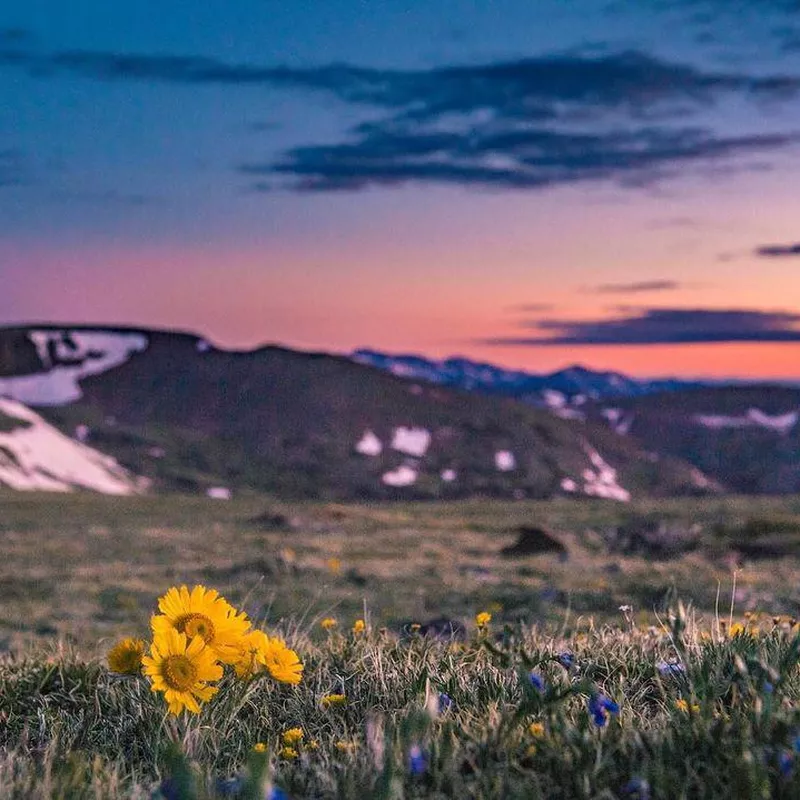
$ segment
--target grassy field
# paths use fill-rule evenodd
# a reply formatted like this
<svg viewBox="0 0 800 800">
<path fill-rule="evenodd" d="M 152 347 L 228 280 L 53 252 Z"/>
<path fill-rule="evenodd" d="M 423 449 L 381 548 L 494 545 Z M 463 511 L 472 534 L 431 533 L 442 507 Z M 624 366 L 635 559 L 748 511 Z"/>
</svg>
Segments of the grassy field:
<svg viewBox="0 0 800 800">
<path fill-rule="evenodd" d="M 93 496 L 28 496 L 0 493 L 0 797 L 262 797 L 259 780 L 294 797 L 550 797 L 559 798 L 800 797 L 799 650 L 793 618 L 800 615 L 800 504 L 798 498 L 676 500 L 626 506 L 598 501 L 366 505 L 286 504 L 259 495 L 222 503 L 196 498 L 115 499 Z M 307 669 L 299 687 L 224 677 L 218 694 L 197 717 L 172 719 L 143 679 L 110 674 L 103 659 L 113 643 L 124 635 L 146 637 L 158 595 L 179 583 L 212 585 L 269 632 L 278 632 L 297 650 Z M 566 555 L 503 556 L 522 525 L 545 527 L 566 546 Z M 416 626 L 440 617 L 450 619 L 461 635 L 455 640 L 421 635 Z M 281 732 L 301 726 L 305 737 L 295 756 L 282 754 Z M 588 701 L 606 696 L 619 705 L 619 713 L 592 713 Z M 345 706 L 323 710 L 320 698 L 331 692 L 346 695 Z M 473 616 L 486 609 L 493 617 L 487 631 L 478 631 Z M 337 628 L 322 630 L 321 618 L 336 617 Z M 364 634 L 350 631 L 355 619 L 366 619 Z M 659 538 L 648 534 L 658 522 L 664 526 Z M 266 753 L 251 752 L 257 742 L 266 744 Z"/>
</svg>

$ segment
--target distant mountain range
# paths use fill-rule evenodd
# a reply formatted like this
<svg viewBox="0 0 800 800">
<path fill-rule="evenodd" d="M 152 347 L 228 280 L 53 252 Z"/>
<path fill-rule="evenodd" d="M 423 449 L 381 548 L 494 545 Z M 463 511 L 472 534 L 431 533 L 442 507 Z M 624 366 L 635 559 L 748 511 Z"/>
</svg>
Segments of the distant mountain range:
<svg viewBox="0 0 800 800">
<path fill-rule="evenodd" d="M 574 365 L 555 372 L 542 374 L 502 368 L 492 364 L 474 361 L 461 357 L 453 357 L 438 361 L 411 354 L 394 355 L 368 349 L 358 349 L 351 356 L 356 362 L 378 368 L 398 376 L 466 390 L 500 395 L 530 401 L 540 400 L 543 405 L 552 405 L 552 398 L 548 401 L 546 392 L 558 392 L 572 403 L 621 397 L 629 398 L 658 393 L 724 386 L 740 386 L 753 385 L 754 381 L 681 380 L 676 378 L 654 379 L 635 379 L 618 372 L 608 371 L 595 371 L 579 365 Z M 780 382 L 781 385 L 800 389 L 800 381 L 794 382 Z"/>
<path fill-rule="evenodd" d="M 632 496 L 688 494 L 715 490 L 715 482 L 683 460 L 653 453 L 610 427 L 604 419 L 572 419 L 507 398 L 492 397 L 447 386 L 405 379 L 347 358 L 267 346 L 247 352 L 219 350 L 202 338 L 189 334 L 140 329 L 42 325 L 0 329 L 0 394 L 36 408 L 40 416 L 76 441 L 111 457 L 152 490 L 203 491 L 219 497 L 249 489 L 323 498 L 448 498 L 479 494 L 514 497 L 591 496 L 625 500 Z M 0 454 L 24 471 L 19 456 L 20 425 L 9 425 L 11 441 Z"/>
</svg>

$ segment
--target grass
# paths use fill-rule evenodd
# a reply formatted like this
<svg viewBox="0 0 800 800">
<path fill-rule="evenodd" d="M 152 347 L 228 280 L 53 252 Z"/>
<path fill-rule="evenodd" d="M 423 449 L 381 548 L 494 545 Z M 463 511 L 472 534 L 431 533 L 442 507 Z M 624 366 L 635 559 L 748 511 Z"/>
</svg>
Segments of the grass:
<svg viewBox="0 0 800 800">
<path fill-rule="evenodd" d="M 0 796 L 12 798 L 256 797 L 254 783 L 268 783 L 294 798 L 507 797 L 588 798 L 795 797 L 800 795 L 800 640 L 788 617 L 800 612 L 798 563 L 793 556 L 741 555 L 742 541 L 778 536 L 789 554 L 800 509 L 797 499 L 728 499 L 643 503 L 632 508 L 601 502 L 403 504 L 383 505 L 285 504 L 255 494 L 226 504 L 197 498 L 110 499 L 86 495 L 41 497 L 3 494 L 0 533 L 4 557 L 0 570 L 0 745 Z M 303 683 L 291 688 L 260 677 L 246 684 L 226 676 L 216 697 L 195 717 L 173 720 L 143 679 L 111 675 L 104 654 L 122 636 L 145 636 L 157 596 L 181 581 L 217 587 L 269 632 L 279 632 L 299 652 L 306 668 Z M 667 559 L 610 552 L 606 532 L 624 522 L 655 516 L 702 524 L 698 547 Z M 568 547 L 568 560 L 545 556 L 508 559 L 499 555 L 523 523 L 553 530 Z M 463 639 L 422 637 L 407 625 L 441 616 L 464 626 Z M 592 718 L 587 700 L 601 692 L 620 706 L 601 728 Z M 305 737 L 294 760 L 281 756 L 283 731 L 301 726 Z M 477 631 L 473 615 L 487 608 L 494 616 L 487 633 Z M 332 691 L 348 697 L 345 706 L 322 709 L 321 698 Z M 318 623 L 325 616 L 337 617 L 339 626 L 328 633 Z M 358 636 L 350 631 L 354 619 L 365 617 L 368 629 Z M 530 682 L 531 671 L 544 680 L 543 693 Z M 575 657 L 569 669 L 558 660 L 565 652 Z M 251 752 L 257 741 L 268 745 L 265 755 Z M 440 695 L 449 697 L 449 707 L 439 714 Z"/>
</svg>

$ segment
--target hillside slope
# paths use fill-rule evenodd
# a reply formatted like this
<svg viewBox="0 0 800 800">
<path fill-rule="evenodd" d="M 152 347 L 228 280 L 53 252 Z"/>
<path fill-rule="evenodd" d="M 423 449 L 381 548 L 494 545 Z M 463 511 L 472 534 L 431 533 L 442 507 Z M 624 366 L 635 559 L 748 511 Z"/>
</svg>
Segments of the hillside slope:
<svg viewBox="0 0 800 800">
<path fill-rule="evenodd" d="M 692 463 L 705 474 L 737 493 L 800 493 L 800 390 L 777 386 L 734 386 L 702 389 L 636 398 L 614 400 L 613 406 L 597 406 L 589 412 L 596 419 L 604 418 L 617 431 L 623 430 L 642 446 Z"/>
<path fill-rule="evenodd" d="M 37 353 L 57 354 L 55 362 L 29 358 L 28 377 L 41 387 L 68 368 L 79 398 L 43 411 L 51 421 L 117 458 L 136 473 L 153 479 L 156 488 L 205 489 L 212 486 L 249 487 L 295 495 L 339 498 L 450 497 L 479 493 L 525 497 L 582 494 L 626 500 L 630 495 L 690 493 L 701 489 L 695 471 L 677 459 L 653 459 L 633 442 L 596 423 L 561 419 L 521 404 L 408 381 L 339 357 L 267 347 L 247 352 L 222 351 L 193 335 L 154 331 L 36 328 L 27 333 L 43 339 L 94 335 L 112 337 L 110 351 L 125 356 L 110 367 L 102 348 L 78 350 L 74 365 L 58 362 L 65 348 L 58 344 L 38 348 Z M 6 367 L 11 382 L 20 377 Z"/>
</svg>

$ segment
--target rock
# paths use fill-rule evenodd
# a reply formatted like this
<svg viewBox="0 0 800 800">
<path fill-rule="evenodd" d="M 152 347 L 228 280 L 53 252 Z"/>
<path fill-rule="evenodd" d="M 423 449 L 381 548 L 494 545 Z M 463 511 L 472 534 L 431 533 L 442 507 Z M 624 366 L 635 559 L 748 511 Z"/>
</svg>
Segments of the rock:
<svg viewBox="0 0 800 800">
<path fill-rule="evenodd" d="M 672 558 L 694 550 L 699 546 L 702 529 L 699 524 L 689 525 L 681 521 L 650 517 L 635 517 L 607 533 L 607 543 L 610 550 L 625 555 L 636 555 L 651 558 Z"/>
<path fill-rule="evenodd" d="M 465 626 L 459 621 L 443 617 L 432 619 L 420 624 L 418 630 L 415 623 L 408 623 L 403 626 L 403 634 L 407 636 L 416 634 L 446 641 L 456 640 L 460 641 L 465 639 L 467 632 Z"/>
<path fill-rule="evenodd" d="M 285 515 L 281 513 L 271 512 L 268 511 L 255 516 L 246 521 L 248 525 L 263 531 L 281 531 L 290 530 L 294 527 L 291 520 Z"/>
<path fill-rule="evenodd" d="M 529 526 L 520 526 L 516 531 L 518 535 L 517 541 L 501 550 L 500 555 L 507 557 L 521 557 L 551 553 L 557 554 L 563 559 L 568 558 L 568 551 L 564 544 L 552 534 L 539 527 Z"/>
</svg>

